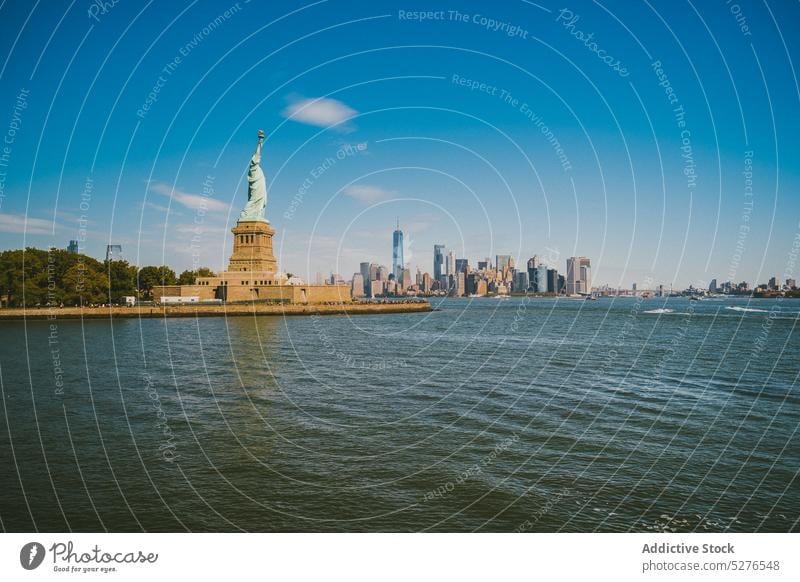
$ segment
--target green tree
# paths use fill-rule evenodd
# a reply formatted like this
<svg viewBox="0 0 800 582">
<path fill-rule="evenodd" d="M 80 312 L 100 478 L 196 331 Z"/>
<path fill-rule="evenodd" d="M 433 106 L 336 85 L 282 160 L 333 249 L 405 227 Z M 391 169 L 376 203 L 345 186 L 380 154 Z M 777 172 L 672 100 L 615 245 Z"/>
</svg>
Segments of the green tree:
<svg viewBox="0 0 800 582">
<path fill-rule="evenodd" d="M 189 270 L 185 270 L 178 276 L 177 285 L 193 285 L 196 281 L 196 272 Z"/>
<path fill-rule="evenodd" d="M 69 268 L 63 279 L 64 303 L 68 305 L 88 305 L 108 302 L 108 277 L 95 266 L 81 261 Z"/>
<path fill-rule="evenodd" d="M 111 302 L 116 303 L 121 302 L 124 296 L 136 295 L 136 282 L 137 270 L 135 266 L 129 265 L 127 261 L 123 260 L 105 262 L 106 271 L 108 279 L 108 294 Z"/>
<path fill-rule="evenodd" d="M 196 283 L 197 277 L 212 277 L 216 274 L 207 267 L 199 267 L 196 271 L 188 270 L 183 271 L 178 277 L 177 284 L 182 285 L 192 285 Z"/>
<path fill-rule="evenodd" d="M 9 305 L 30 307 L 40 305 L 64 303 L 69 293 L 64 280 L 66 274 L 74 265 L 81 264 L 87 269 L 102 273 L 102 264 L 93 258 L 57 249 L 43 249 L 27 248 L 23 250 L 11 250 L 0 253 L 0 294 L 8 296 Z"/>
<path fill-rule="evenodd" d="M 166 266 L 145 266 L 138 271 L 137 281 L 139 290 L 146 298 L 152 298 L 152 288 L 157 285 L 173 285 L 177 283 L 177 279 L 174 271 Z"/>
<path fill-rule="evenodd" d="M 0 296 L 5 296 L 10 307 L 28 307 L 65 304 L 72 305 L 121 302 L 122 297 L 135 294 L 139 289 L 143 298 L 152 298 L 152 288 L 156 285 L 192 284 L 200 276 L 215 276 L 208 267 L 200 267 L 195 271 L 184 271 L 179 281 L 173 270 L 166 266 L 147 266 L 140 269 L 123 260 L 102 262 L 83 254 L 71 253 L 62 249 L 45 249 L 27 248 L 0 252 Z"/>
<path fill-rule="evenodd" d="M 7 296 L 8 302 L 10 306 L 21 306 L 24 294 L 23 255 L 24 251 L 20 250 L 4 251 L 0 257 L 0 285 L 3 285 L 2 294 Z"/>
</svg>

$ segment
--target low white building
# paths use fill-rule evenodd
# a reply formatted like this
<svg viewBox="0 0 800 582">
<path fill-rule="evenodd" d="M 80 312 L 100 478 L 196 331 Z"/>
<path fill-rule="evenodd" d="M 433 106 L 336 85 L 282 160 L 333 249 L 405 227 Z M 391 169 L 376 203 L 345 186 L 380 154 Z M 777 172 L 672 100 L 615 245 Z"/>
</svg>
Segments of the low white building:
<svg viewBox="0 0 800 582">
<path fill-rule="evenodd" d="M 197 303 L 201 300 L 199 296 L 162 296 L 159 301 L 163 304 L 176 304 Z"/>
</svg>

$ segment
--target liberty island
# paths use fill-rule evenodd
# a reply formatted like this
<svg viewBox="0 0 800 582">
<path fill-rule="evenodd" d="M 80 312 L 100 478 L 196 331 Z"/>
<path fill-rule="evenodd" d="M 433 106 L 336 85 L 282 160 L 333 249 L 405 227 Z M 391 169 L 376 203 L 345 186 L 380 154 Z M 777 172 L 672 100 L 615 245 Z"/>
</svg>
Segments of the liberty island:
<svg viewBox="0 0 800 582">
<path fill-rule="evenodd" d="M 350 284 L 333 282 L 329 284 L 307 284 L 296 277 L 290 277 L 280 272 L 273 250 L 273 238 L 276 232 L 267 218 L 268 191 L 266 178 L 261 165 L 265 133 L 259 129 L 256 148 L 250 160 L 247 177 L 248 187 L 247 201 L 231 231 L 233 235 L 233 247 L 227 270 L 219 273 L 199 272 L 189 284 L 157 284 L 148 290 L 153 304 L 142 304 L 137 296 L 126 297 L 124 302 L 112 299 L 112 259 L 107 255 L 108 274 L 105 286 L 108 303 L 98 307 L 95 301 L 86 298 L 82 290 L 78 290 L 74 306 L 65 306 L 51 292 L 39 303 L 24 302 L 20 307 L 12 307 L 12 294 L 0 295 L 1 319 L 56 319 L 122 317 L 180 317 L 258 315 L 356 314 L 418 312 L 431 311 L 427 301 L 397 301 L 390 304 L 358 300 L 352 293 Z M 52 261 L 54 248 L 47 251 L 48 263 Z M 37 252 L 29 248 L 26 253 Z"/>
<path fill-rule="evenodd" d="M 248 174 L 248 200 L 236 224 L 231 230 L 233 237 L 233 250 L 227 270 L 213 276 L 198 277 L 193 285 L 164 285 L 153 287 L 153 299 L 159 303 L 188 303 L 213 301 L 234 302 L 262 302 L 288 304 L 347 303 L 352 301 L 350 287 L 346 285 L 317 285 L 291 284 L 287 277 L 280 276 L 277 263 L 273 253 L 273 239 L 275 232 L 266 216 L 268 191 L 266 180 L 261 164 L 264 132 L 259 129 L 257 146 L 250 160 Z"/>
</svg>

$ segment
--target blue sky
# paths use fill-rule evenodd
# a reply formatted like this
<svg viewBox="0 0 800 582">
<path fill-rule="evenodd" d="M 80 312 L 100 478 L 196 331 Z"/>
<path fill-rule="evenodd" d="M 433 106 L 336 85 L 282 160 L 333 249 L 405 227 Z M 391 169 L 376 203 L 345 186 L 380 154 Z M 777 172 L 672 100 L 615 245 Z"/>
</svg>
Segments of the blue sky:
<svg viewBox="0 0 800 582">
<path fill-rule="evenodd" d="M 166 263 L 179 270 L 199 264 L 223 269 L 231 249 L 230 230 L 246 200 L 246 169 L 260 127 L 267 133 L 264 166 L 270 188 L 267 215 L 277 232 L 275 243 L 281 269 L 309 278 L 334 271 L 349 277 L 363 260 L 391 264 L 391 232 L 397 217 L 406 235 L 406 261 L 431 271 L 433 243 L 443 243 L 471 261 L 504 253 L 523 260 L 538 252 L 562 271 L 568 255 L 591 256 L 595 282 L 628 287 L 632 281 L 684 285 L 716 279 L 764 281 L 771 275 L 793 274 L 791 245 L 800 228 L 798 185 L 800 97 L 796 73 L 800 8 L 796 3 L 483 2 L 129 2 L 115 4 L 4 2 L 0 8 L 0 129 L 5 149 L 0 165 L 0 248 L 66 246 L 86 218 L 85 252 L 101 258 L 108 242 L 123 244 L 125 258 L 140 265 Z M 412 16 L 419 10 L 435 11 L 424 22 Z M 744 173 L 752 170 L 752 197 Z"/>
</svg>

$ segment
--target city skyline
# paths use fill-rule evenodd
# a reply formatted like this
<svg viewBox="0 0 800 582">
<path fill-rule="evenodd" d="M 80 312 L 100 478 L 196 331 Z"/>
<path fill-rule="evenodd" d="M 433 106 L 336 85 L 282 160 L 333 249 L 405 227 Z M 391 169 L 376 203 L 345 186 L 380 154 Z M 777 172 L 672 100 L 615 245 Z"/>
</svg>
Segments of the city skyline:
<svg viewBox="0 0 800 582">
<path fill-rule="evenodd" d="M 745 295 L 754 293 L 773 294 L 785 291 L 796 291 L 796 280 L 792 277 L 771 276 L 765 283 L 742 281 L 719 281 L 714 277 L 710 281 L 681 288 L 648 279 L 642 288 L 635 281 L 628 287 L 612 287 L 607 284 L 594 285 L 591 258 L 584 256 L 567 257 L 564 262 L 565 270 L 559 273 L 556 257 L 544 257 L 534 253 L 527 261 L 505 254 L 495 255 L 494 261 L 489 257 L 472 262 L 467 257 L 458 257 L 444 244 L 434 244 L 430 272 L 417 263 L 415 281 L 411 280 L 412 265 L 399 263 L 403 254 L 403 232 L 398 218 L 392 236 L 392 265 L 389 270 L 381 263 L 362 261 L 350 280 L 353 296 L 414 295 L 445 294 L 455 296 L 480 296 L 526 292 L 574 296 L 585 296 L 613 294 L 666 296 L 674 293 L 695 296 L 704 294 Z M 345 281 L 340 274 L 331 272 L 329 280 L 332 284 Z"/>
<path fill-rule="evenodd" d="M 774 274 L 760 282 L 741 279 L 725 280 L 717 277 L 689 284 L 684 287 L 648 279 L 650 286 L 640 287 L 636 281 L 631 282 L 629 288 L 624 285 L 612 286 L 607 283 L 595 284 L 592 278 L 590 259 L 584 256 L 565 258 L 565 274 L 561 274 L 561 286 L 551 278 L 560 276 L 553 256 L 548 259 L 534 253 L 527 261 L 527 269 L 512 269 L 514 276 L 524 273 L 528 277 L 526 286 L 538 292 L 538 281 L 546 281 L 550 290 L 558 288 L 569 295 L 589 294 L 592 290 L 642 292 L 705 291 L 724 294 L 746 294 L 757 290 L 778 291 L 785 289 L 796 289 L 796 277 Z M 353 283 L 357 275 L 363 283 L 364 295 L 369 296 L 371 292 L 369 285 L 371 281 L 392 279 L 396 281 L 405 276 L 409 282 L 411 272 L 415 270 L 419 277 L 429 276 L 436 282 L 445 273 L 449 276 L 463 271 L 466 266 L 470 271 L 497 270 L 497 266 L 517 265 L 514 255 L 502 254 L 495 255 L 494 263 L 490 256 L 472 261 L 467 257 L 458 257 L 444 244 L 434 244 L 432 256 L 432 268 L 429 272 L 420 264 L 403 263 L 404 250 L 403 235 L 398 218 L 392 237 L 392 257 L 388 268 L 383 262 L 361 261 L 357 270 L 350 279 L 343 278 L 340 272 L 330 270 L 325 277 L 319 270 L 305 281 L 309 283 L 344 284 Z M 105 261 L 129 260 L 124 256 L 121 245 L 111 244 L 106 247 Z M 83 252 L 77 240 L 70 239 L 65 249 L 72 254 Z M 193 269 L 184 269 L 188 272 L 208 268 L 197 263 Z M 290 269 L 281 270 L 281 274 L 292 273 Z M 293 274 L 297 281 L 305 280 Z M 172 268 L 170 264 L 164 263 L 165 267 Z M 571 277 L 579 283 L 570 282 Z M 142 267 L 131 262 L 132 266 Z"/>
</svg>

